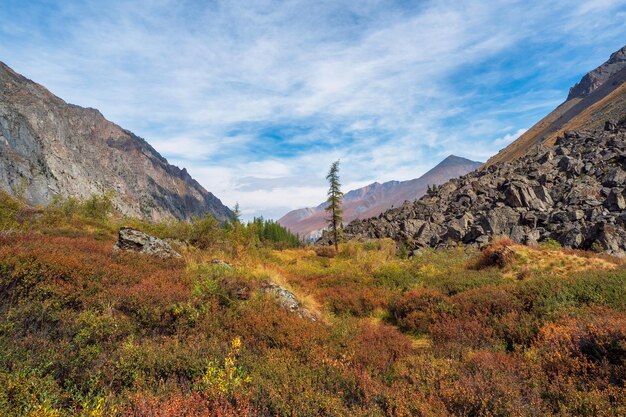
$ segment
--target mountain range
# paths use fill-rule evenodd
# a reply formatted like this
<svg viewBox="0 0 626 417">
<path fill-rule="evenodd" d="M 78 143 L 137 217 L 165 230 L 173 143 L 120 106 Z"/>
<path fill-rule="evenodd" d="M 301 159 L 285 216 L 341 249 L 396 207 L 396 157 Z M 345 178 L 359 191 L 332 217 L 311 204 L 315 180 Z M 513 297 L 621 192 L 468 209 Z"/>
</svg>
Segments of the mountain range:
<svg viewBox="0 0 626 417">
<path fill-rule="evenodd" d="M 375 216 L 390 208 L 399 206 L 406 201 L 412 201 L 425 194 L 429 186 L 441 184 L 452 178 L 458 177 L 476 169 L 483 164 L 453 155 L 450 155 L 433 168 L 420 177 L 415 179 L 404 181 L 392 181 L 381 183 L 375 182 L 359 189 L 349 191 L 345 194 L 342 207 L 344 211 L 343 216 L 346 223 L 356 219 L 363 219 Z M 315 207 L 304 208 L 291 211 L 278 220 L 280 224 L 307 240 L 319 238 L 326 224 L 325 202 Z"/>
<path fill-rule="evenodd" d="M 42 86 L 22 76 L 0 61 L 0 190 L 25 198 L 28 203 L 46 205 L 56 196 L 87 198 L 92 195 L 113 192 L 113 203 L 121 214 L 156 220 L 172 218 L 183 219 L 210 214 L 222 221 L 234 215 L 219 199 L 206 190 L 183 169 L 173 166 L 143 139 L 105 119 L 98 110 L 68 104 Z"/>
</svg>

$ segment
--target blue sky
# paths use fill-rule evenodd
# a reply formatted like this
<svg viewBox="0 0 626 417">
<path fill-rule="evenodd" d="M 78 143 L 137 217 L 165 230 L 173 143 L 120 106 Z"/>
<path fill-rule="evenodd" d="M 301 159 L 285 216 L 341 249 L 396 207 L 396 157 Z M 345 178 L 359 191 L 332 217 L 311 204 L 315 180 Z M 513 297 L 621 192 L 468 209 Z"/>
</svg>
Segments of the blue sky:
<svg viewBox="0 0 626 417">
<path fill-rule="evenodd" d="M 0 0 L 0 60 L 69 102 L 99 109 L 107 118 L 145 138 L 172 163 L 182 166 L 230 207 L 239 202 L 246 217 L 256 215 L 277 218 L 290 209 L 318 204 L 326 198 L 324 177 L 331 162 L 341 157 L 345 191 L 376 181 L 403 180 L 418 177 L 450 153 L 483 161 L 506 145 L 564 100 L 570 86 L 626 43 L 626 1 L 599 0 L 577 1 L 304 1 L 165 1 L 28 1 Z"/>
</svg>

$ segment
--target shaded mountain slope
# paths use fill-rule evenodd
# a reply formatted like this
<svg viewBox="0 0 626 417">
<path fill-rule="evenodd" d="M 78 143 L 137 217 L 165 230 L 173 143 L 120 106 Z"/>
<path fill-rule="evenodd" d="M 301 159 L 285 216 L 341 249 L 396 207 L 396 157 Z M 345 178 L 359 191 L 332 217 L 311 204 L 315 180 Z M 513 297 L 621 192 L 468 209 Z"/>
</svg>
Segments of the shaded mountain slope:
<svg viewBox="0 0 626 417">
<path fill-rule="evenodd" d="M 0 188 L 14 195 L 21 195 L 31 204 L 49 204 L 56 195 L 85 198 L 97 193 L 114 192 L 114 204 L 121 213 L 155 220 L 167 218 L 187 219 L 194 215 L 210 214 L 221 220 L 231 217 L 232 213 L 214 195 L 207 191 L 184 170 L 171 165 L 143 139 L 105 119 L 98 110 L 68 104 L 40 85 L 16 73 L 4 64 L 0 62 Z"/>
<path fill-rule="evenodd" d="M 452 178 L 458 177 L 480 167 L 482 163 L 451 155 L 422 176 L 416 179 L 405 181 L 392 181 L 381 183 L 376 182 L 369 185 L 349 192 L 345 194 L 343 203 L 344 219 L 346 223 L 356 219 L 362 219 L 374 216 L 390 208 L 399 206 L 406 201 L 412 201 L 425 194 L 429 185 L 435 184 L 439 185 Z M 316 207 L 299 209 L 290 212 L 277 221 L 282 225 L 306 238 L 315 238 L 320 236 L 322 230 L 326 225 L 326 214 L 325 210 L 326 204 L 322 203 Z"/>
</svg>

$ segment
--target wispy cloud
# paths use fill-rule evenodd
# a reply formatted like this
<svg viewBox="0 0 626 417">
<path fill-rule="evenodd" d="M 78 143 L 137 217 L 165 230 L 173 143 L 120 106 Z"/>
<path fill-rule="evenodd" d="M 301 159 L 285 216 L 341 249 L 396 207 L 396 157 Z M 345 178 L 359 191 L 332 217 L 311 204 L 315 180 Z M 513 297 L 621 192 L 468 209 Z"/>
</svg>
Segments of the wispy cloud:
<svg viewBox="0 0 626 417">
<path fill-rule="evenodd" d="M 0 59 L 72 103 L 99 108 L 110 119 L 144 137 L 173 162 L 186 167 L 203 185 L 231 206 L 238 200 L 247 215 L 278 216 L 288 209 L 319 203 L 324 197 L 324 175 L 330 162 L 341 157 L 345 189 L 377 180 L 416 178 L 449 153 L 484 160 L 529 127 L 563 99 L 570 85 L 623 44 L 626 31 L 626 6 L 623 1 L 451 1 L 447 2 L 363 1 L 179 1 L 169 0 L 124 2 L 76 1 L 7 1 L 0 10 Z"/>
</svg>

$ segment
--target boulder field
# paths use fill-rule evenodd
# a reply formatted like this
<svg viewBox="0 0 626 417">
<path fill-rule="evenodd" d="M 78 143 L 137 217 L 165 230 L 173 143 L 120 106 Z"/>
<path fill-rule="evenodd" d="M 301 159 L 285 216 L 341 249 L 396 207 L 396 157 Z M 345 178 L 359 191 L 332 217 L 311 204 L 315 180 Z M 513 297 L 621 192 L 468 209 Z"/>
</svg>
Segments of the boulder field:
<svg viewBox="0 0 626 417">
<path fill-rule="evenodd" d="M 364 240 L 378 238 L 391 238 L 414 250 L 424 247 L 443 247 L 459 245 L 483 245 L 495 237 L 506 235 L 518 243 L 531 244 L 552 239 L 566 247 L 607 252 L 616 255 L 626 255 L 626 118 L 619 122 L 607 121 L 604 128 L 593 131 L 583 130 L 566 132 L 552 147 L 537 146 L 524 156 L 510 162 L 490 165 L 434 188 L 429 194 L 414 202 L 406 202 L 400 207 L 387 211 L 376 217 L 352 222 L 344 229 L 344 238 L 348 240 Z M 330 243 L 328 237 L 322 237 L 322 243 Z"/>
</svg>

